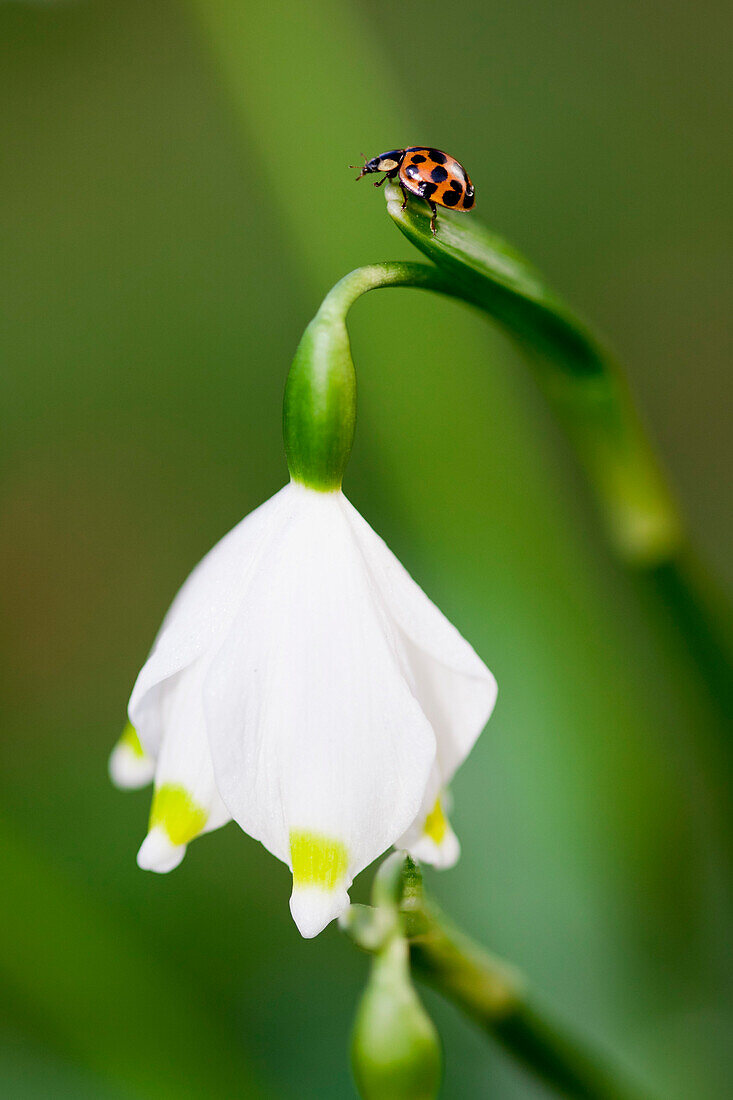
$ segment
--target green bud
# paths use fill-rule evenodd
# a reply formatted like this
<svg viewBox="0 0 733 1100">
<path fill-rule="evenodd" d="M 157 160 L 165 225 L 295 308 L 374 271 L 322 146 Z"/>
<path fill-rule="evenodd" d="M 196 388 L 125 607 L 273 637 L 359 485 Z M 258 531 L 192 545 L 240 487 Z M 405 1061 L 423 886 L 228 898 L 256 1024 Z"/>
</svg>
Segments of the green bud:
<svg viewBox="0 0 733 1100">
<path fill-rule="evenodd" d="M 306 329 L 299 345 L 287 379 L 283 411 L 283 432 L 289 471 L 293 479 L 311 488 L 323 491 L 332 491 L 340 488 L 353 443 L 356 415 L 356 380 L 349 339 L 343 314 L 325 304 Z"/>
<path fill-rule="evenodd" d="M 412 984 L 409 971 L 409 951 L 406 939 L 395 935 L 373 961 L 371 975 L 357 1012 L 352 1039 L 352 1069 L 359 1093 L 364 1100 L 432 1100 L 437 1096 L 442 1076 L 442 1057 L 439 1037 Z"/>
</svg>

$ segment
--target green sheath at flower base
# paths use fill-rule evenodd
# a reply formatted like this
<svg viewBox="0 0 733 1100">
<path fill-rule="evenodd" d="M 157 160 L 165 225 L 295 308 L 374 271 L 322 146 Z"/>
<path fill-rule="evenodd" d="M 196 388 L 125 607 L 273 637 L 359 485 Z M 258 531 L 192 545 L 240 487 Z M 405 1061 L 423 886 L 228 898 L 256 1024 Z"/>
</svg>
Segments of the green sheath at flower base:
<svg viewBox="0 0 733 1100">
<path fill-rule="evenodd" d="M 340 488 L 353 443 L 356 417 L 356 378 L 345 321 L 331 310 L 322 309 L 306 329 L 298 348 L 287 380 L 283 412 L 283 429 L 288 465 L 292 479 L 314 489 L 331 492 Z"/>
<path fill-rule="evenodd" d="M 425 264 L 390 262 L 364 266 L 348 274 L 335 285 L 324 300 L 317 314 L 307 327 L 297 350 L 286 383 L 283 411 L 283 433 L 289 470 L 293 480 L 314 489 L 329 492 L 340 488 L 353 443 L 356 417 L 356 377 L 345 320 L 349 309 L 362 294 L 379 287 L 402 286 L 422 287 L 464 298 L 462 290 L 455 291 L 441 272 Z"/>
</svg>

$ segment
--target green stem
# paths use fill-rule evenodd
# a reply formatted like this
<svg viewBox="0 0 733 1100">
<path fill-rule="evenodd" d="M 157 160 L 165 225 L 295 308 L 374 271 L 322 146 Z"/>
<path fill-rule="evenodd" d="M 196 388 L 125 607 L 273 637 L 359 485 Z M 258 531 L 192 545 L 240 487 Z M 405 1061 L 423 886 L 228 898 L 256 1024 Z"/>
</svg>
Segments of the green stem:
<svg viewBox="0 0 733 1100">
<path fill-rule="evenodd" d="M 539 379 L 585 467 L 623 560 L 639 574 L 642 593 L 667 615 L 678 632 L 687 658 L 691 659 L 718 714 L 733 714 L 733 646 L 727 600 L 695 561 L 680 519 L 621 373 L 609 359 L 597 359 L 603 366 L 588 372 L 539 372 Z M 353 441 L 356 416 L 356 379 L 346 327 L 347 312 L 362 295 L 377 288 L 414 287 L 441 293 L 475 306 L 492 319 L 506 320 L 503 314 L 497 316 L 492 296 L 435 265 L 416 262 L 382 262 L 355 269 L 333 286 L 306 330 L 288 376 L 284 405 L 284 437 L 290 471 L 294 479 L 327 492 L 340 486 Z"/>
<path fill-rule="evenodd" d="M 733 715 L 733 620 L 727 595 L 720 587 L 689 546 L 685 545 L 675 557 L 648 571 L 645 577 L 647 588 L 655 602 L 662 605 L 666 613 L 679 629 L 686 655 L 693 661 L 706 684 L 711 698 L 729 722 Z"/>
<path fill-rule="evenodd" d="M 338 282 L 327 295 L 318 312 L 306 329 L 297 350 L 287 379 L 283 408 L 283 432 L 288 465 L 292 479 L 318 491 L 329 492 L 340 488 L 353 443 L 356 419 L 356 378 L 346 324 L 347 313 L 357 299 L 369 291 L 380 287 L 405 286 L 429 289 L 460 297 L 465 297 L 438 268 L 426 264 L 392 262 L 369 265 L 353 271 Z"/>
<path fill-rule="evenodd" d="M 473 300 L 461 287 L 457 287 L 440 269 L 429 263 L 393 261 L 371 264 L 355 269 L 336 283 L 326 296 L 319 310 L 318 316 L 343 318 L 360 296 L 374 289 L 397 286 L 429 289 L 469 301 Z"/>
<path fill-rule="evenodd" d="M 499 323 L 527 354 L 546 398 L 573 443 L 605 519 L 610 540 L 623 559 L 638 565 L 653 565 L 675 553 L 682 533 L 678 513 L 617 365 L 587 327 L 518 252 L 475 219 L 442 211 L 437 235 L 430 232 L 425 203 L 412 200 L 403 208 L 399 188 L 389 182 L 384 189 L 389 212 L 402 232 L 493 320 Z"/>
<path fill-rule="evenodd" d="M 619 559 L 641 576 L 641 591 L 659 613 L 670 615 L 684 650 L 691 660 L 717 712 L 729 723 L 733 702 L 733 615 L 725 593 L 713 591 L 713 583 L 695 561 L 688 534 L 619 365 L 581 320 L 562 302 L 537 271 L 513 248 L 473 218 L 441 211 L 437 236 L 429 228 L 430 212 L 424 203 L 412 199 L 403 210 L 400 188 L 387 182 L 385 193 L 389 212 L 400 230 L 489 318 L 503 327 L 527 355 L 537 382 L 549 406 L 570 441 L 602 516 L 608 540 Z"/>
<path fill-rule="evenodd" d="M 650 1094 L 627 1081 L 624 1074 L 553 1018 L 534 998 L 524 981 L 513 968 L 495 958 L 451 925 L 439 911 L 425 900 L 419 871 L 409 859 L 406 866 L 405 892 L 401 908 L 410 948 L 412 966 L 416 974 L 454 1004 L 486 1033 L 495 1039 L 528 1070 L 562 1095 L 580 1100 L 649 1100 Z"/>
<path fill-rule="evenodd" d="M 685 563 L 690 555 L 689 542 L 622 377 L 588 329 L 516 251 L 485 228 L 476 217 L 441 211 L 437 237 L 429 231 L 430 211 L 424 203 L 412 199 L 403 211 L 400 189 L 387 183 L 384 190 L 391 216 L 402 232 L 451 279 L 453 289 L 438 288 L 475 303 L 525 349 L 549 405 L 570 438 L 604 518 L 608 541 L 622 561 L 640 574 L 640 585 L 658 621 L 660 610 L 673 613 L 678 638 L 694 659 L 697 674 L 720 718 L 733 691 L 733 647 L 728 626 L 719 629 L 715 620 L 733 621 L 727 600 L 713 615 Z M 329 145 L 336 146 L 349 140 L 331 107 L 340 87 L 354 84 L 354 61 L 342 49 L 342 42 L 364 36 L 351 7 L 328 2 L 327 11 L 301 4 L 296 20 L 283 0 L 265 12 L 231 0 L 190 0 L 192 11 L 210 45 L 214 61 L 258 154 L 269 163 L 269 179 L 284 210 L 293 212 L 288 236 L 319 282 L 328 277 L 324 248 L 340 256 L 327 222 L 304 219 L 300 212 L 311 203 L 323 207 L 321 178 L 300 180 L 298 205 L 291 204 L 291 148 L 311 117 L 329 120 Z M 316 48 L 328 78 L 314 90 L 306 111 L 282 91 L 282 83 L 272 79 L 273 66 L 282 55 L 285 34 L 293 57 L 308 57 Z M 376 116 L 384 128 L 405 129 L 390 99 L 377 91 L 377 112 L 373 96 L 352 97 L 349 119 L 352 132 L 370 132 Z M 357 219 L 350 227 L 353 247 L 368 248 L 366 225 Z M 372 76 L 382 60 L 374 50 L 366 67 Z M 254 27 L 260 38 L 258 51 L 249 49 Z M 332 487 L 333 470 L 327 471 L 327 487 Z M 298 70 L 307 81 L 307 61 Z M 311 50 L 295 49 L 305 41 Z M 382 285 L 416 285 L 394 281 Z M 356 79 L 365 80 L 363 66 Z"/>
</svg>

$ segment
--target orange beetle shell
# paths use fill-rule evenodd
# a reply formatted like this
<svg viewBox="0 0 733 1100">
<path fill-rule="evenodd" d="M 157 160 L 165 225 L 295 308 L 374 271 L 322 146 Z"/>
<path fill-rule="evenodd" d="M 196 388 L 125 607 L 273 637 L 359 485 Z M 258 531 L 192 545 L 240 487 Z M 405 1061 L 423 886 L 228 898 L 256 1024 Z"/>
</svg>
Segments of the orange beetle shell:
<svg viewBox="0 0 733 1100">
<path fill-rule="evenodd" d="M 435 148 L 411 147 L 405 150 L 399 169 L 400 181 L 405 189 L 415 195 L 443 207 L 465 212 L 469 211 L 473 208 L 475 201 L 474 189 L 468 174 L 458 161 Z"/>
</svg>

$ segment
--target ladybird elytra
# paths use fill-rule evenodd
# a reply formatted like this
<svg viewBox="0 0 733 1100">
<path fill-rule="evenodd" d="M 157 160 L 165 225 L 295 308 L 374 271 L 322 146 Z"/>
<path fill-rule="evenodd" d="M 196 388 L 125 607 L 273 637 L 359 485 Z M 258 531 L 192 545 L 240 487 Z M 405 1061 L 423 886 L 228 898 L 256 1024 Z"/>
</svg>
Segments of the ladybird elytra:
<svg viewBox="0 0 733 1100">
<path fill-rule="evenodd" d="M 474 189 L 467 172 L 456 159 L 437 149 L 430 147 L 410 147 L 403 149 L 389 151 L 371 159 L 366 159 L 357 180 L 370 173 L 384 173 L 383 178 L 375 182 L 374 186 L 380 187 L 387 178 L 392 179 L 397 178 L 403 194 L 402 210 L 406 205 L 409 193 L 427 201 L 432 211 L 431 231 L 436 234 L 437 205 L 466 213 L 473 208 L 475 200 Z"/>
</svg>

